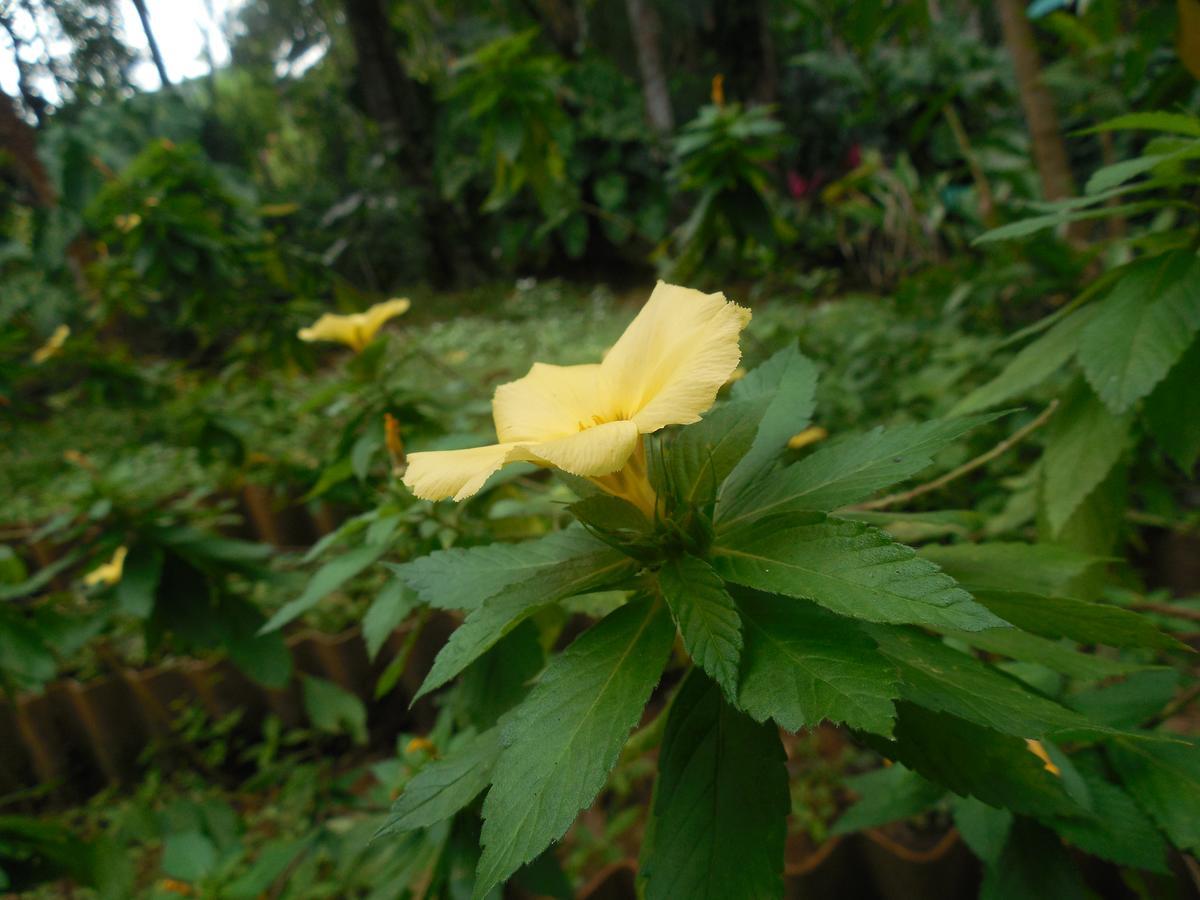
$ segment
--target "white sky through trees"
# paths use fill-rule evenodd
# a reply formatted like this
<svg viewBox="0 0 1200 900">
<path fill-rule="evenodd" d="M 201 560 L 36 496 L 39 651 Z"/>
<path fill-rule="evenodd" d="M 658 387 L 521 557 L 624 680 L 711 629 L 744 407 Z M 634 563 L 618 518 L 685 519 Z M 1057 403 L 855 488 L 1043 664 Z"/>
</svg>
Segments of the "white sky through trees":
<svg viewBox="0 0 1200 900">
<path fill-rule="evenodd" d="M 146 0 L 152 29 L 164 60 L 168 75 L 174 83 L 201 75 L 209 70 L 207 52 L 211 52 L 218 67 L 229 61 L 229 46 L 221 30 L 221 24 L 230 12 L 243 5 L 244 0 Z M 130 71 L 130 78 L 137 87 L 147 91 L 159 89 L 159 78 L 150 55 L 145 35 L 132 0 L 120 0 L 121 39 L 139 58 Z M 11 96 L 17 95 L 17 72 L 7 34 L 0 34 L 0 87 Z M 13 10 L 14 23 L 21 37 L 33 45 L 25 51 L 32 57 L 44 52 L 29 16 L 20 5 Z M 36 80 L 35 87 L 52 104 L 60 100 L 53 79 L 44 78 Z M 70 51 L 67 42 L 52 37 L 53 29 L 43 26 L 53 56 L 63 57 Z M 34 3 L 34 9 L 42 8 L 42 3 Z"/>
</svg>

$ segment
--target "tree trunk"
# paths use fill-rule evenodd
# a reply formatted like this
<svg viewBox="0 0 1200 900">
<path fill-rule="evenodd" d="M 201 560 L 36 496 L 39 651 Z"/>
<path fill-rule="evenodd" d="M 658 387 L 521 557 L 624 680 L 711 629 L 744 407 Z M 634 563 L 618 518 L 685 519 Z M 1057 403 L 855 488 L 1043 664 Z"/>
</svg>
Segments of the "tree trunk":
<svg viewBox="0 0 1200 900">
<path fill-rule="evenodd" d="M 345 0 L 344 7 L 357 62 L 359 83 L 367 113 L 380 126 L 386 152 L 397 164 L 402 175 L 422 188 L 422 214 L 424 235 L 432 256 L 433 280 L 442 286 L 452 281 L 455 265 L 451 231 L 453 224 L 448 209 L 443 205 L 434 182 L 431 114 L 420 88 L 409 76 L 401 62 L 383 0 Z"/>
<path fill-rule="evenodd" d="M 625 0 L 631 31 L 636 50 L 642 85 L 642 90 L 647 120 L 653 132 L 660 137 L 668 136 L 674 129 L 674 123 L 667 83 L 660 48 L 660 22 L 651 0 Z"/>
<path fill-rule="evenodd" d="M 1020 100 L 1031 138 L 1033 155 L 1045 199 L 1051 201 L 1063 199 L 1074 195 L 1073 178 L 1053 99 L 1041 77 L 1041 68 L 1032 28 L 1027 17 L 1024 0 L 996 0 L 1006 46 L 1013 60 Z"/>
<path fill-rule="evenodd" d="M 22 118 L 15 100 L 6 93 L 0 91 L 0 148 L 10 159 L 20 178 L 29 189 L 35 205 L 46 208 L 56 206 L 57 196 L 51 181 L 37 153 L 37 138 L 35 130 Z"/>
<path fill-rule="evenodd" d="M 165 64 L 151 26 L 148 10 L 144 0 L 133 0 L 136 9 L 148 44 L 153 61 L 159 75 L 162 87 L 169 87 L 171 83 L 166 69 Z"/>
</svg>

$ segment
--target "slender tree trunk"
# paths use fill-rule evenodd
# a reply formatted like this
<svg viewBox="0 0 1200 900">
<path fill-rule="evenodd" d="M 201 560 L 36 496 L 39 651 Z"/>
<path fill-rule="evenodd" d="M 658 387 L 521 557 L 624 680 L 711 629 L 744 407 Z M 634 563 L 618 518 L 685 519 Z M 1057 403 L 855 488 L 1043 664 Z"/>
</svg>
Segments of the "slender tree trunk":
<svg viewBox="0 0 1200 900">
<path fill-rule="evenodd" d="M 1000 18 L 1005 42 L 1013 61 L 1020 99 L 1031 140 L 1034 159 L 1045 199 L 1050 201 L 1064 199 L 1074 194 L 1073 178 L 1053 99 L 1041 76 L 1041 66 L 1032 29 L 1027 16 L 1023 0 L 997 0 L 996 4 Z"/>
<path fill-rule="evenodd" d="M 153 32 L 145 0 L 133 0 L 136 9 L 147 41 L 154 64 L 159 74 L 161 85 L 165 88 L 170 86 L 171 82 L 166 69 L 164 60 Z"/>
<path fill-rule="evenodd" d="M 422 212 L 424 235 L 432 254 L 433 279 L 440 284 L 452 282 L 455 265 L 454 253 L 451 247 L 453 222 L 436 189 L 433 172 L 431 113 L 419 87 L 409 76 L 401 62 L 383 0 L 345 0 L 344 7 L 357 62 L 359 83 L 367 113 L 379 125 L 387 152 L 396 162 L 402 174 L 422 188 Z"/>
<path fill-rule="evenodd" d="M 37 153 L 37 133 L 21 116 L 15 100 L 6 93 L 0 91 L 0 147 L 10 159 L 15 169 L 30 191 L 36 205 L 48 208 L 57 205 L 57 196 L 51 181 Z"/>
<path fill-rule="evenodd" d="M 664 138 L 675 129 L 666 76 L 662 60 L 660 45 L 661 26 L 657 13 L 651 4 L 653 0 L 625 0 L 631 31 L 637 54 L 638 64 L 641 76 L 643 97 L 647 121 L 656 135 Z"/>
</svg>

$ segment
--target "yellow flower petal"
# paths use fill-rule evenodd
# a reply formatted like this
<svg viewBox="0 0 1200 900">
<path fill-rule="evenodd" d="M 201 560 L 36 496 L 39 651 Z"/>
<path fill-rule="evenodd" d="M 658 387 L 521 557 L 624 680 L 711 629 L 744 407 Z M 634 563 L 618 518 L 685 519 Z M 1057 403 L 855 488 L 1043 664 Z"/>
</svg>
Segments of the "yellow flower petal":
<svg viewBox="0 0 1200 900">
<path fill-rule="evenodd" d="M 125 545 L 117 548 L 109 562 L 101 565 L 86 574 L 82 579 L 85 586 L 92 587 L 98 585 L 113 585 L 120 581 L 123 573 L 123 565 L 128 551 Z"/>
<path fill-rule="evenodd" d="M 547 441 L 568 436 L 614 418 L 606 407 L 606 398 L 600 382 L 601 366 L 597 364 L 570 366 L 559 366 L 535 363 L 528 374 L 519 380 L 504 384 L 496 389 L 493 400 L 493 415 L 498 437 L 501 442 L 526 441 Z"/>
<path fill-rule="evenodd" d="M 452 498 L 457 501 L 463 500 L 477 493 L 490 476 L 508 462 L 529 458 L 524 444 L 505 443 L 461 450 L 416 452 L 409 455 L 408 466 L 402 481 L 419 498 L 429 500 Z"/>
<path fill-rule="evenodd" d="M 61 323 L 54 331 L 44 344 L 33 353 L 31 358 L 33 363 L 40 365 L 58 354 L 71 332 L 70 327 Z"/>
<path fill-rule="evenodd" d="M 1061 777 L 1061 771 L 1054 763 L 1040 741 L 1032 739 L 1026 739 L 1027 746 L 1030 752 L 1043 761 L 1045 770 L 1056 776 Z"/>
<path fill-rule="evenodd" d="M 737 367 L 741 354 L 737 338 L 750 319 L 750 310 L 726 301 L 721 293 L 711 294 L 659 282 L 647 303 L 602 362 L 603 373 L 610 386 L 619 417 L 632 419 L 645 434 L 672 424 L 689 424 L 700 420 L 701 414 L 711 407 L 720 388 Z"/>
<path fill-rule="evenodd" d="M 322 315 L 312 326 L 302 329 L 298 333 L 299 338 L 307 342 L 318 341 L 328 341 L 342 343 L 359 352 L 369 344 L 383 324 L 390 319 L 407 311 L 411 305 L 409 299 L 397 298 L 373 306 L 364 312 L 347 315 L 328 313 Z"/>
<path fill-rule="evenodd" d="M 598 425 L 570 436 L 547 442 L 528 445 L 530 455 L 570 473 L 586 477 L 608 475 L 622 468 L 636 450 L 640 434 L 637 424 L 630 421 L 615 421 Z"/>
</svg>

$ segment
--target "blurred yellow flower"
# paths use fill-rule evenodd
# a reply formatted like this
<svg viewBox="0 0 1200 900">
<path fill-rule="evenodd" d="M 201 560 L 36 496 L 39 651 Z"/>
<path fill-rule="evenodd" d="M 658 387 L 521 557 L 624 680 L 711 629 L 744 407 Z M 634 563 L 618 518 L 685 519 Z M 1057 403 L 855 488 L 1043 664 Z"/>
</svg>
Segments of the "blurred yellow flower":
<svg viewBox="0 0 1200 900">
<path fill-rule="evenodd" d="M 724 78 L 723 74 L 718 74 L 713 76 L 711 83 L 711 100 L 714 105 L 721 108 L 725 105 Z"/>
<path fill-rule="evenodd" d="M 828 432 L 825 428 L 818 426 L 812 426 L 792 436 L 787 443 L 787 447 L 793 450 L 800 449 L 811 444 L 816 443 L 828 437 Z"/>
<path fill-rule="evenodd" d="M 1032 739 L 1026 739 L 1027 746 L 1030 752 L 1043 761 L 1045 770 L 1056 776 L 1061 776 L 1061 771 L 1053 762 L 1040 741 Z"/>
<path fill-rule="evenodd" d="M 99 585 L 111 586 L 119 582 L 122 578 L 124 561 L 127 555 L 127 547 L 121 546 L 116 549 L 112 558 L 109 562 L 99 566 L 84 576 L 83 583 L 90 588 Z"/>
<path fill-rule="evenodd" d="M 493 416 L 500 443 L 473 449 L 411 453 L 403 481 L 416 496 L 430 500 L 463 500 L 477 493 L 489 477 L 506 463 L 522 460 L 553 467 L 592 480 L 605 490 L 628 500 L 651 514 L 656 498 L 646 475 L 642 436 L 670 425 L 697 422 L 740 361 L 739 335 L 750 319 L 750 311 L 726 300 L 722 293 L 711 294 L 659 282 L 645 306 L 599 364 L 559 366 L 536 363 L 524 378 L 498 387 L 493 398 Z"/>
<path fill-rule="evenodd" d="M 356 352 L 360 352 L 370 343 L 384 323 L 394 317 L 402 314 L 410 308 L 410 301 L 405 298 L 396 298 L 374 305 L 364 312 L 347 315 L 328 313 L 321 316 L 313 325 L 298 332 L 300 339 L 308 342 L 319 341 L 339 342 L 352 348 Z"/>
<path fill-rule="evenodd" d="M 142 220 L 140 215 L 136 213 L 130 214 L 122 214 L 115 217 L 114 222 L 115 226 L 123 233 L 128 233 L 136 228 L 140 225 Z"/>
<path fill-rule="evenodd" d="M 71 332 L 70 327 L 62 323 L 54 331 L 44 344 L 33 353 L 31 359 L 34 364 L 41 364 L 58 354 Z"/>
</svg>

